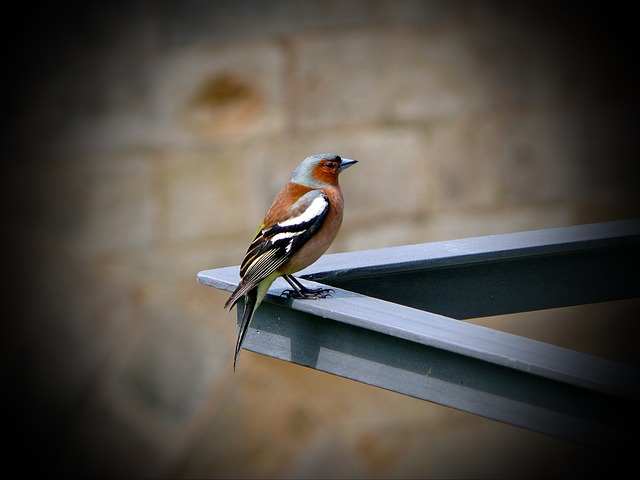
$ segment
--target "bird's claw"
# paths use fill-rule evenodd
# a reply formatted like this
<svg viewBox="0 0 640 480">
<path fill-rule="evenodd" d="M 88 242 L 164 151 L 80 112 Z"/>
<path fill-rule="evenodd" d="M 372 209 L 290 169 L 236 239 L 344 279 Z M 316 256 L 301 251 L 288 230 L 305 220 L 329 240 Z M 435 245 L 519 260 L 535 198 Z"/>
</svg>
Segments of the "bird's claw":
<svg viewBox="0 0 640 480">
<path fill-rule="evenodd" d="M 307 289 L 304 291 L 299 291 L 292 289 L 286 289 L 281 292 L 280 296 L 285 297 L 289 299 L 303 299 L 314 300 L 318 299 L 331 297 L 333 292 L 334 293 L 336 292 L 332 289 Z"/>
</svg>

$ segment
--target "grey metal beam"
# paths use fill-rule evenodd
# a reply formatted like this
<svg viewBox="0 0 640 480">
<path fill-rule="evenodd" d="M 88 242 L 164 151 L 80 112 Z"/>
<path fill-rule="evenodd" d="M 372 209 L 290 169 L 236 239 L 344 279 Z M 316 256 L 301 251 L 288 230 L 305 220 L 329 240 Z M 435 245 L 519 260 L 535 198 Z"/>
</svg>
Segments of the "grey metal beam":
<svg viewBox="0 0 640 480">
<path fill-rule="evenodd" d="M 464 239 L 325 256 L 299 275 L 322 283 L 455 318 L 462 319 L 640 297 L 640 220 L 631 220 Z"/>
<path fill-rule="evenodd" d="M 637 414 L 638 393 L 637 389 L 638 371 L 630 367 L 554 346 L 342 290 L 337 290 L 333 298 L 314 301 L 302 300 L 286 301 L 276 296 L 288 285 L 277 281 L 267 300 L 259 309 L 251 326 L 245 346 L 249 350 L 522 427 L 574 441 L 604 448 L 613 448 L 629 434 Z M 230 290 L 233 286 L 233 269 L 212 276 L 210 272 L 200 272 L 201 282 Z"/>
<path fill-rule="evenodd" d="M 337 288 L 333 298 L 315 301 L 282 299 L 277 296 L 288 285 L 277 280 L 254 318 L 245 345 L 247 349 L 409 395 L 578 442 L 611 448 L 636 426 L 640 372 L 635 368 L 424 311 Z M 509 261 L 531 248 L 557 250 L 580 250 L 594 247 L 592 240 L 584 239 L 570 245 L 544 235 L 532 246 L 531 235 L 508 236 L 468 240 L 466 250 L 451 251 L 452 242 L 428 245 L 432 262 L 449 264 L 481 262 L 488 251 Z M 373 252 L 326 256 L 317 268 L 331 264 L 341 267 L 331 270 L 334 279 L 356 270 L 362 277 L 368 270 L 393 265 L 399 270 L 409 270 L 408 266 L 430 262 L 424 246 L 398 247 L 377 257 L 379 267 L 371 267 Z M 202 271 L 197 276 L 200 283 L 231 291 L 238 282 L 238 267 Z M 613 234 L 608 237 L 600 235 L 600 249 L 604 243 L 619 244 L 621 236 Z M 586 236 L 594 238 L 593 231 Z"/>
</svg>

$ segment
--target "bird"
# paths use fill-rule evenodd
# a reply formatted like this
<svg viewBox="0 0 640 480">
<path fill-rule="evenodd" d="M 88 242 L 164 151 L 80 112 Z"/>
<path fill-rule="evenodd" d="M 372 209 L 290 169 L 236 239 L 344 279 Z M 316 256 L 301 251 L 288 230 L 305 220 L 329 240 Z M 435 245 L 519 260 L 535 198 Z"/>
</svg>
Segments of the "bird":
<svg viewBox="0 0 640 480">
<path fill-rule="evenodd" d="M 240 265 L 240 282 L 225 304 L 225 308 L 230 310 L 244 296 L 244 309 L 238 330 L 233 367 L 235 371 L 241 349 L 252 318 L 275 279 L 282 276 L 292 288 L 281 293 L 289 298 L 308 299 L 326 298 L 334 291 L 327 289 L 311 289 L 304 286 L 293 274 L 311 265 L 323 255 L 335 239 L 342 223 L 344 203 L 339 181 L 340 173 L 355 164 L 357 160 L 343 158 L 335 154 L 325 153 L 306 157 L 292 173 L 290 180 L 277 195 L 265 215 Z"/>
</svg>

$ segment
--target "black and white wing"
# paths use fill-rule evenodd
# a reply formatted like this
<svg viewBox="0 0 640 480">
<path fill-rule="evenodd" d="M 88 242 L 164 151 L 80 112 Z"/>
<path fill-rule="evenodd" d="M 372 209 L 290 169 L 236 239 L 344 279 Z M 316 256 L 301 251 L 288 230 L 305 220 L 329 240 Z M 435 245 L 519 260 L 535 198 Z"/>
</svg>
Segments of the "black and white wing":
<svg viewBox="0 0 640 480">
<path fill-rule="evenodd" d="M 278 222 L 268 227 L 261 227 L 248 249 L 240 268 L 241 283 L 227 302 L 225 306 L 233 306 L 239 298 L 286 263 L 309 239 L 322 225 L 330 209 L 329 198 L 321 190 L 313 190 L 302 196 L 291 208 L 286 216 Z"/>
</svg>

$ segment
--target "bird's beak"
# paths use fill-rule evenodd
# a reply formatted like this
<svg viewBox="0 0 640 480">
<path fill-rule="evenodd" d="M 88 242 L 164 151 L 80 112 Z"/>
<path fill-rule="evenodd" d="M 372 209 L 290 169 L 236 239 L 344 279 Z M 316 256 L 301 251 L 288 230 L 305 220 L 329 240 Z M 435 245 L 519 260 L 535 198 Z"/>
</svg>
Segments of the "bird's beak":
<svg viewBox="0 0 640 480">
<path fill-rule="evenodd" d="M 340 172 L 358 162 L 355 160 L 347 158 L 342 158 L 342 162 L 341 162 L 339 167 L 338 170 Z"/>
</svg>

